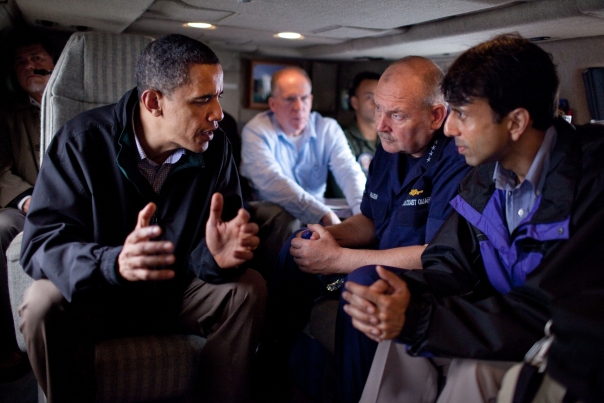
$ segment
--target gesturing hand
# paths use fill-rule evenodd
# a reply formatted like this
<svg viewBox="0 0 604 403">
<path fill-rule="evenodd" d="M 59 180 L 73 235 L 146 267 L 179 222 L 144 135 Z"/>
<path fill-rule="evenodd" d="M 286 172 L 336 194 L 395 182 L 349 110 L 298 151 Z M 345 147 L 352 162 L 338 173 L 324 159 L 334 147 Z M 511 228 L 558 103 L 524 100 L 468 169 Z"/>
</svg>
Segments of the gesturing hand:
<svg viewBox="0 0 604 403">
<path fill-rule="evenodd" d="M 410 299 L 410 295 L 406 283 L 396 275 L 378 265 L 376 270 L 381 279 L 368 287 L 351 282 L 344 283 L 346 289 L 341 296 L 349 303 L 343 307 L 345 312 L 351 316 L 353 326 L 376 342 L 395 338 L 401 333 L 405 320 L 405 315 Z"/>
<path fill-rule="evenodd" d="M 128 281 L 153 280 L 165 280 L 173 278 L 175 274 L 173 270 L 165 269 L 154 270 L 153 267 L 169 265 L 174 263 L 175 257 L 172 253 L 174 246 L 170 241 L 152 241 L 151 239 L 161 235 L 161 229 L 158 225 L 149 226 L 150 220 L 156 210 L 155 203 L 148 203 L 139 213 L 137 223 L 134 231 L 130 233 L 126 239 L 122 250 L 118 257 L 118 269 L 121 276 Z"/>
<path fill-rule="evenodd" d="M 210 252 L 220 268 L 231 268 L 239 265 L 253 257 L 253 251 L 259 244 L 259 238 L 255 235 L 258 231 L 257 224 L 248 222 L 250 217 L 249 213 L 243 209 L 239 209 L 237 216 L 230 221 L 226 222 L 222 221 L 221 217 L 223 206 L 223 196 L 219 193 L 215 193 L 212 197 L 210 211 L 210 215 L 206 225 L 206 243 Z"/>
</svg>

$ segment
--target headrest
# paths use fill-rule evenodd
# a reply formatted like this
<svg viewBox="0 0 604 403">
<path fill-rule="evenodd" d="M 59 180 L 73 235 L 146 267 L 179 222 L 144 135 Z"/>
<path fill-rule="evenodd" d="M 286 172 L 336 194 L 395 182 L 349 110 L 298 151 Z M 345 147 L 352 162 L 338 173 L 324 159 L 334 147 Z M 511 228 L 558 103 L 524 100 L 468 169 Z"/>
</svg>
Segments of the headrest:
<svg viewBox="0 0 604 403">
<path fill-rule="evenodd" d="M 151 37 L 137 35 L 104 33 L 98 32 L 77 32 L 70 37 L 54 69 L 43 95 L 41 125 L 42 136 L 41 147 L 44 152 L 56 132 L 66 121 L 85 111 L 100 106 L 117 102 L 124 93 L 135 86 L 135 65 L 138 57 L 147 44 L 153 41 Z"/>
</svg>

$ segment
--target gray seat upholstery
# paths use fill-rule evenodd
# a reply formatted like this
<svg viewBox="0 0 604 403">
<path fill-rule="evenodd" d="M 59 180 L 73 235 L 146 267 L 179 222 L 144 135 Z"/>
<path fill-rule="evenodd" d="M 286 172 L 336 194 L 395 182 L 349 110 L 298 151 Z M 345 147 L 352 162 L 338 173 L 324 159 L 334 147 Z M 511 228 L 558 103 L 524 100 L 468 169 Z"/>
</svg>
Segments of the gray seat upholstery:
<svg viewBox="0 0 604 403">
<path fill-rule="evenodd" d="M 46 150 L 55 133 L 65 122 L 80 113 L 93 108 L 117 102 L 124 93 L 135 86 L 135 64 L 139 54 L 152 39 L 146 36 L 90 32 L 88 33 L 74 33 L 68 41 L 56 65 L 43 96 L 42 105 L 41 128 L 42 134 L 41 149 Z"/>
<path fill-rule="evenodd" d="M 135 86 L 134 71 L 136 59 L 142 50 L 153 39 L 145 36 L 123 35 L 91 32 L 72 34 L 56 65 L 43 97 L 42 108 L 42 149 L 46 150 L 54 134 L 65 122 L 79 113 L 95 107 L 115 102 L 128 90 Z M 97 402 L 118 402 L 169 401 L 189 401 L 193 398 L 195 381 L 201 353 L 206 340 L 198 335 L 169 335 L 120 338 L 99 343 L 95 350 L 95 363 L 98 389 Z M 20 233 L 12 242 L 7 252 L 9 290 L 18 344 L 25 352 L 25 341 L 19 329 L 20 318 L 17 312 L 25 290 L 33 281 L 23 270 L 19 262 L 22 238 Z"/>
</svg>

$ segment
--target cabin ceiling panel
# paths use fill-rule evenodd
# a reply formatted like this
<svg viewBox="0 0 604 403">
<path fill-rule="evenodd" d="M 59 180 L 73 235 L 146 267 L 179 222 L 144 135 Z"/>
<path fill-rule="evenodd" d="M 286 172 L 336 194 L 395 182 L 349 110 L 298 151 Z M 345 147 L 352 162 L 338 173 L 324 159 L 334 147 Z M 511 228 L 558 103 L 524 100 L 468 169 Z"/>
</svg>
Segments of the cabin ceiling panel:
<svg viewBox="0 0 604 403">
<path fill-rule="evenodd" d="M 50 21 L 54 23 L 53 28 L 60 29 L 73 30 L 77 26 L 83 26 L 100 31 L 119 33 L 125 30 L 129 25 L 140 17 L 152 4 L 154 0 L 105 0 L 101 1 L 79 0 L 15 0 L 26 22 L 32 25 L 39 25 L 40 20 Z"/>
<path fill-rule="evenodd" d="M 172 20 L 186 22 L 201 21 L 211 23 L 216 23 L 228 17 L 233 16 L 236 12 L 225 10 L 213 9 L 206 7 L 200 7 L 191 5 L 181 2 L 177 2 L 170 0 L 156 0 L 143 16 L 144 17 L 166 18 Z"/>
<path fill-rule="evenodd" d="M 153 4 L 127 31 L 155 36 L 171 32 L 176 32 L 217 44 L 233 45 L 242 44 L 268 49 L 272 47 L 298 49 L 303 47 L 336 45 L 351 39 L 368 38 L 392 34 L 399 31 L 398 27 L 438 18 L 478 11 L 513 3 L 511 0 L 410 0 L 403 2 L 399 0 L 383 0 L 376 2 L 361 0 L 342 0 L 338 1 L 308 0 L 301 2 L 294 0 L 254 0 L 250 3 L 240 3 L 236 1 L 212 0 L 156 0 Z M 182 29 L 183 23 L 192 21 L 207 22 L 217 25 L 215 29 L 199 33 Z M 298 41 L 286 41 L 274 37 L 275 32 L 294 31 L 303 34 L 305 39 Z"/>
<path fill-rule="evenodd" d="M 139 33 L 155 37 L 169 33 L 180 33 L 203 41 L 214 47 L 273 56 L 328 59 L 348 59 L 368 57 L 394 59 L 406 54 L 433 56 L 457 53 L 476 43 L 487 39 L 499 33 L 517 31 L 525 37 L 548 36 L 554 40 L 599 35 L 604 35 L 604 0 L 379 0 L 252 0 L 248 3 L 240 3 L 235 0 L 15 0 L 26 21 L 34 26 L 43 20 L 54 22 L 53 28 L 75 30 L 75 26 L 85 26 L 97 31 Z M 303 34 L 305 39 L 289 41 L 274 37 L 276 32 L 293 31 Z M 183 25 L 190 21 L 212 23 L 216 27 L 211 30 L 197 30 Z"/>
<path fill-rule="evenodd" d="M 551 0 L 545 1 L 519 4 L 509 8 L 494 10 L 416 25 L 411 27 L 404 33 L 374 38 L 362 38 L 348 41 L 332 46 L 312 46 L 302 49 L 304 57 L 347 59 L 363 57 L 379 57 L 394 59 L 410 54 L 429 56 L 436 56 L 460 52 L 480 42 L 502 33 L 517 32 L 527 38 L 540 37 L 549 37 L 553 40 L 599 35 L 604 34 L 604 24 L 602 19 L 589 14 L 585 14 L 577 8 L 575 3 L 568 0 Z"/>
<path fill-rule="evenodd" d="M 250 45 L 255 49 L 258 47 L 275 47 L 280 48 L 287 44 L 289 49 L 297 49 L 307 46 L 310 40 L 313 44 L 328 45 L 342 43 L 344 39 L 317 36 L 311 35 L 300 41 L 285 41 L 274 36 L 274 32 L 263 30 L 252 30 L 244 28 L 225 26 L 221 25 L 213 29 L 197 29 L 188 27 L 181 21 L 177 21 L 146 17 L 143 17 L 129 27 L 125 32 L 130 33 L 143 34 L 155 37 L 165 34 L 174 33 L 182 34 L 201 41 L 209 45 L 213 43 L 232 46 L 241 45 Z M 250 51 L 251 47 L 247 47 L 245 51 Z"/>
<path fill-rule="evenodd" d="M 371 29 L 386 30 L 452 16 L 479 11 L 512 3 L 514 0 L 381 0 L 340 0 L 336 1 L 314 0 L 253 0 L 249 3 L 239 3 L 235 0 L 172 0 L 180 4 L 232 11 L 237 14 L 223 23 L 254 29 L 261 28 L 277 31 L 293 31 L 307 34 L 317 30 L 335 25 Z"/>
</svg>

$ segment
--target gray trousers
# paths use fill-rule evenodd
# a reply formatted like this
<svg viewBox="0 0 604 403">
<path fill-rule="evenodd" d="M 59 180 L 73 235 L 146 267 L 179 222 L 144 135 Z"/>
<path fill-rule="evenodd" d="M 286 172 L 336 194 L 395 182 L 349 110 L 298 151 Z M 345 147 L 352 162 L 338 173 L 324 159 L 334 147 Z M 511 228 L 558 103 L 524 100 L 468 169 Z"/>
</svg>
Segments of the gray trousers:
<svg viewBox="0 0 604 403">
<path fill-rule="evenodd" d="M 24 336 L 31 364 L 37 379 L 49 402 L 94 402 L 96 387 L 94 368 L 94 344 L 102 339 L 117 337 L 123 332 L 146 326 L 143 322 L 157 320 L 152 312 L 144 312 L 142 307 L 124 307 L 125 314 L 114 311 L 109 315 L 103 315 L 101 303 L 82 306 L 68 302 L 50 280 L 36 280 L 26 291 L 18 313 L 22 317 L 21 330 Z M 265 316 L 267 294 L 265 282 L 257 271 L 247 270 L 237 281 L 223 284 L 211 284 L 195 278 L 183 292 L 178 311 L 173 319 L 174 332 L 198 334 L 207 338 L 207 342 L 201 353 L 200 388 L 204 402 L 247 402 L 249 398 L 249 379 L 251 362 L 258 344 Z M 117 313 L 118 319 L 111 317 Z"/>
<path fill-rule="evenodd" d="M 17 351 L 18 349 L 16 342 L 12 313 L 10 303 L 8 287 L 7 268 L 6 252 L 11 242 L 23 229 L 25 218 L 25 214 L 20 210 L 13 208 L 0 208 L 0 358 L 11 351 Z"/>
<path fill-rule="evenodd" d="M 505 373 L 514 363 L 510 362 L 482 361 L 478 360 L 460 359 L 445 360 L 439 359 L 433 361 L 422 357 L 413 357 L 407 354 L 405 345 L 391 341 L 384 341 L 379 344 L 360 403 L 414 402 L 423 403 L 494 403 Z M 438 396 L 438 372 L 435 366 L 442 366 L 446 373 L 446 382 L 442 392 Z"/>
</svg>

